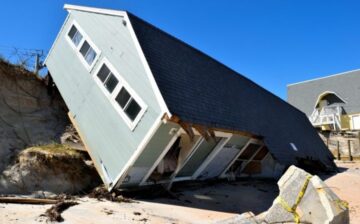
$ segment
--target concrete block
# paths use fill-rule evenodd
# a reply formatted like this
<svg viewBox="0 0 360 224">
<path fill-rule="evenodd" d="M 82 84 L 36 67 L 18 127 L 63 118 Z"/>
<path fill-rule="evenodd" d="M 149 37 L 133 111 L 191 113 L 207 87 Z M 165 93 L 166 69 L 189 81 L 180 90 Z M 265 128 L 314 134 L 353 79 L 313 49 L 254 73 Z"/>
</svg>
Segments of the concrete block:
<svg viewBox="0 0 360 224">
<path fill-rule="evenodd" d="M 280 193 L 278 197 L 274 200 L 273 204 L 266 214 L 264 220 L 267 223 L 319 223 L 344 224 L 349 223 L 349 211 L 347 203 L 338 198 L 336 194 L 317 176 L 312 176 L 303 170 L 298 168 L 295 166 L 291 166 L 281 178 L 278 182 Z"/>
</svg>

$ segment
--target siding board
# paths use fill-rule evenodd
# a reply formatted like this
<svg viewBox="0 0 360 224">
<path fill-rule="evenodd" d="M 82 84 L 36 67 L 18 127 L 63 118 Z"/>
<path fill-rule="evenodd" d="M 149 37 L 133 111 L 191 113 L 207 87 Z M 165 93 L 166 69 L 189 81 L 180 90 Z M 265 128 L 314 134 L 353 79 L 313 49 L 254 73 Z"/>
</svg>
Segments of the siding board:
<svg viewBox="0 0 360 224">
<path fill-rule="evenodd" d="M 140 58 L 130 34 L 128 27 L 123 25 L 121 17 L 75 11 L 71 11 L 69 18 L 63 30 L 55 44 L 51 53 L 48 57 L 46 64 L 58 88 L 84 137 L 87 144 L 95 157 L 94 162 L 101 168 L 100 160 L 104 164 L 111 180 L 115 180 L 139 145 L 160 114 L 161 110 L 151 86 Z M 108 60 L 127 83 L 147 105 L 147 110 L 135 129 L 131 131 L 94 79 L 95 73 L 101 65 L 100 63 L 104 57 Z M 78 23 L 81 28 L 101 52 L 100 56 L 90 73 L 82 63 L 71 44 L 66 38 L 67 33 L 74 20 Z"/>
</svg>

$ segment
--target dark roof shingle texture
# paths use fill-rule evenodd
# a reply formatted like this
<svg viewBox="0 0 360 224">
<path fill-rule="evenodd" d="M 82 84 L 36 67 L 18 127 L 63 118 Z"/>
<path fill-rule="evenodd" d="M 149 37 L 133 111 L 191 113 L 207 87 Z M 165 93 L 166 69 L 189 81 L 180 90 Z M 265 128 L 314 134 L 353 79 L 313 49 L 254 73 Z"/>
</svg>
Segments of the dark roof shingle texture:
<svg viewBox="0 0 360 224">
<path fill-rule="evenodd" d="M 305 115 L 284 101 L 250 80 L 201 52 L 133 15 L 129 14 L 132 25 L 162 95 L 171 113 L 178 116 L 185 121 L 210 127 L 214 127 L 248 132 L 263 137 L 265 142 L 273 156 L 281 162 L 288 165 L 297 163 L 296 157 L 303 158 L 308 157 L 320 161 L 328 167 L 333 167 L 332 156 Z M 298 151 L 293 150 L 289 143 L 293 143 L 297 146 Z"/>
</svg>

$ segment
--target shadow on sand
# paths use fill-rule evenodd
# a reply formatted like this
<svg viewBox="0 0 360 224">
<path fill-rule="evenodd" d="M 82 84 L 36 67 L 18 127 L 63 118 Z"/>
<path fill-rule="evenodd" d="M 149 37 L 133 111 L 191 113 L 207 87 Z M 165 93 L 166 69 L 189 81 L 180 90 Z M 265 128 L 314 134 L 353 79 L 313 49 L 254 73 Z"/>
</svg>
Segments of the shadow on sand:
<svg viewBox="0 0 360 224">
<path fill-rule="evenodd" d="M 164 187 L 158 186 L 145 189 L 139 192 L 132 192 L 130 196 L 138 200 L 143 201 L 189 207 L 193 208 L 211 210 L 220 212 L 235 213 L 242 213 L 251 211 L 255 214 L 259 214 L 267 210 L 271 206 L 273 201 L 277 196 L 279 191 L 275 180 L 265 180 L 243 179 L 232 182 L 223 181 L 209 182 L 186 182 L 174 184 L 170 192 L 166 191 Z"/>
</svg>

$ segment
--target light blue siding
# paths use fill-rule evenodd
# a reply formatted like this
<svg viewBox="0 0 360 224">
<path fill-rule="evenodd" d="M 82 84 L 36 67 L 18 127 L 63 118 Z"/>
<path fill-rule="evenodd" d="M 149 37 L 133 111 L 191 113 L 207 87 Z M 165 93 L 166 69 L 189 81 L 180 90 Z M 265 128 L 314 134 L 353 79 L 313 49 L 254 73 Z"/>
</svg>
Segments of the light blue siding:
<svg viewBox="0 0 360 224">
<path fill-rule="evenodd" d="M 180 126 L 174 123 L 169 122 L 165 124 L 162 124 L 152 138 L 143 151 L 143 153 L 139 156 L 138 160 L 134 163 L 133 167 L 129 170 L 126 183 L 123 184 L 123 186 L 129 186 L 139 184 L 141 181 L 149 171 L 174 136 L 176 132 L 170 131 L 173 129 L 179 130 Z"/>
<path fill-rule="evenodd" d="M 63 29 L 46 62 L 48 68 L 71 113 L 74 117 L 97 166 L 101 167 L 100 160 L 104 165 L 112 182 L 118 176 L 147 133 L 161 113 L 160 107 L 157 101 L 149 80 L 129 32 L 129 27 L 124 25 L 121 17 L 76 11 L 72 11 L 68 20 Z M 115 67 L 117 71 L 144 102 L 148 106 L 147 110 L 137 126 L 132 132 L 120 115 L 115 109 L 93 78 L 95 71 L 101 66 L 100 62 L 104 57 Z M 86 34 L 101 52 L 100 56 L 93 69 L 89 72 L 81 62 L 79 57 L 66 39 L 67 33 L 74 19 Z"/>
</svg>

